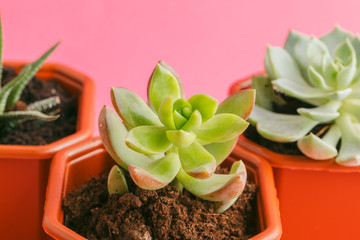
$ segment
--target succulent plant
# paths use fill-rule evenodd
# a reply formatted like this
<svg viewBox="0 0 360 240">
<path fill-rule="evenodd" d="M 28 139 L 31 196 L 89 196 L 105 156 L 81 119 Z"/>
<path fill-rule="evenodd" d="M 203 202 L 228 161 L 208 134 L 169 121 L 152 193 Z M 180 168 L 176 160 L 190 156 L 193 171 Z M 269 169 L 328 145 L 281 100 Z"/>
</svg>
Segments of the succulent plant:
<svg viewBox="0 0 360 240">
<path fill-rule="evenodd" d="M 46 59 L 58 45 L 59 43 L 56 44 L 51 48 L 37 60 L 24 66 L 20 73 L 8 83 L 1 87 L 2 69 L 3 71 L 2 56 L 3 41 L 1 23 L 0 21 L 0 122 L 1 130 L 7 129 L 15 126 L 17 122 L 27 120 L 34 119 L 47 121 L 51 121 L 57 119 L 59 115 L 51 115 L 42 113 L 42 111 L 54 108 L 60 101 L 58 97 L 52 97 L 35 102 L 27 105 L 24 103 L 20 104 L 19 100 L 22 92 L 28 83 L 34 76 Z"/>
<path fill-rule="evenodd" d="M 297 142 L 297 146 L 302 153 L 310 158 L 317 160 L 322 160 L 334 158 L 336 162 L 343 165 L 352 166 L 360 165 L 360 38 L 336 26 L 332 31 L 319 38 L 302 34 L 294 31 L 290 31 L 283 48 L 269 46 L 265 56 L 265 68 L 267 75 L 253 77 L 253 86 L 257 91 L 256 105 L 249 119 L 256 127 L 259 134 L 268 139 L 278 142 Z M 290 114 L 274 113 L 273 104 L 281 105 L 285 103 L 279 92 L 308 104 L 311 107 L 299 107 L 296 114 Z M 313 129 L 318 125 L 323 128 L 316 134 Z M 337 146 L 340 142 L 339 151 Z"/>
<path fill-rule="evenodd" d="M 124 169 L 128 170 L 132 179 L 139 187 L 149 190 L 159 189 L 171 183 L 180 189 L 183 187 L 198 197 L 211 201 L 218 202 L 216 211 L 223 212 L 236 200 L 243 190 L 246 180 L 246 170 L 242 161 L 238 161 L 233 164 L 229 174 L 215 174 L 214 172 L 217 166 L 222 163 L 231 152 L 239 135 L 247 128 L 248 124 L 245 120 L 253 108 L 255 96 L 255 90 L 248 90 L 242 91 L 226 99 L 218 106 L 217 100 L 205 94 L 197 94 L 185 100 L 181 82 L 174 70 L 164 62 L 160 61 L 152 73 L 148 85 L 148 105 L 135 93 L 125 88 L 111 88 L 111 99 L 116 111 L 105 105 L 99 116 L 99 130 L 101 138 L 105 147 L 114 160 Z M 113 192 L 123 191 L 126 185 L 117 183 L 124 181 L 120 168 L 113 168 L 109 177 L 109 189 Z"/>
</svg>

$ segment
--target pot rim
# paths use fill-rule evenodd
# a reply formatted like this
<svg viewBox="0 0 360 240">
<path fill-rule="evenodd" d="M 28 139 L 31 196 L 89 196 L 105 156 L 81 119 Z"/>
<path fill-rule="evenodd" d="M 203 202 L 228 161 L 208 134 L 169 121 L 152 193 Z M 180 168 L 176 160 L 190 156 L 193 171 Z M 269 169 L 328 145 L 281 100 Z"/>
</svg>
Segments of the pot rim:
<svg viewBox="0 0 360 240">
<path fill-rule="evenodd" d="M 94 151 L 106 151 L 103 147 L 101 140 L 98 137 L 84 142 L 80 143 L 75 146 L 59 152 L 55 155 L 50 168 L 49 181 L 47 190 L 44 210 L 43 225 L 44 230 L 50 235 L 59 239 L 86 239 L 65 226 L 60 220 L 64 217 L 61 207 L 61 202 L 64 194 L 64 190 L 66 182 L 65 177 L 67 166 L 72 160 L 76 161 L 81 156 Z M 279 206 L 272 169 L 269 163 L 263 158 L 239 146 L 235 146 L 234 150 L 231 155 L 232 158 L 240 159 L 245 158 L 244 163 L 256 173 L 254 177 L 256 182 L 259 186 L 259 194 L 257 198 L 257 204 L 261 232 L 250 239 L 252 240 L 269 239 L 279 239 L 282 233 Z"/>
<path fill-rule="evenodd" d="M 92 116 L 94 111 L 94 102 L 93 97 L 95 93 L 95 86 L 93 81 L 87 76 L 63 64 L 52 62 L 46 62 L 37 73 L 48 72 L 54 72 L 63 76 L 64 76 L 77 85 L 81 90 L 79 97 L 78 105 L 77 128 L 76 132 L 54 142 L 44 145 L 0 145 L 0 155 L 10 158 L 32 158 L 30 159 L 37 158 L 46 159 L 51 157 L 59 150 L 84 140 L 92 135 L 93 131 L 94 120 Z M 17 68 L 21 68 L 29 62 L 21 61 L 6 61 L 2 64 Z"/>
<path fill-rule="evenodd" d="M 336 163 L 334 158 L 327 160 L 314 160 L 307 157 L 303 155 L 292 155 L 277 153 L 262 146 L 246 138 L 243 135 L 239 137 L 238 142 L 239 145 L 263 157 L 268 160 L 273 167 L 297 170 L 306 170 L 325 171 L 341 173 L 350 172 L 360 172 L 360 166 L 344 166 Z M 251 82 L 252 76 L 262 74 L 265 72 L 261 71 L 243 78 L 234 82 L 230 87 L 229 91 L 229 95 L 233 94 L 243 89 L 251 87 Z"/>
</svg>

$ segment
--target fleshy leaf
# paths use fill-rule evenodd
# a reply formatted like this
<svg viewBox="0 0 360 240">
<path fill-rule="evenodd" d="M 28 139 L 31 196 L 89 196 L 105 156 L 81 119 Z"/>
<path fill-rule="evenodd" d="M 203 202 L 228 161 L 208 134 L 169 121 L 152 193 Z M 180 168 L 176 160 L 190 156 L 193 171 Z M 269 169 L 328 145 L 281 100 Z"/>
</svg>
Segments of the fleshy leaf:
<svg viewBox="0 0 360 240">
<path fill-rule="evenodd" d="M 182 84 L 178 76 L 172 68 L 164 62 L 160 61 L 157 65 L 152 74 L 149 81 L 148 86 L 148 101 L 151 107 L 157 112 L 160 105 L 164 98 L 168 96 L 172 96 L 174 100 L 184 96 L 183 91 Z"/>
<path fill-rule="evenodd" d="M 320 37 L 320 40 L 325 43 L 331 55 L 334 55 L 335 50 L 338 45 L 343 42 L 347 39 L 352 40 L 353 37 L 352 34 L 344 30 L 339 26 L 337 25 L 332 31 Z"/>
<path fill-rule="evenodd" d="M 217 167 L 219 165 L 229 156 L 233 149 L 237 141 L 237 138 L 235 138 L 224 142 L 217 143 L 213 143 L 206 145 L 202 146 L 212 155 L 213 155 L 216 160 Z"/>
<path fill-rule="evenodd" d="M 183 130 L 186 131 L 192 131 L 192 130 L 201 126 L 202 122 L 202 118 L 200 112 L 198 110 L 194 110 L 187 122 L 182 127 Z"/>
<path fill-rule="evenodd" d="M 148 190 L 154 190 L 162 188 L 171 183 L 179 171 L 180 167 L 181 167 L 178 155 L 174 152 L 170 152 L 160 159 L 146 166 L 141 166 L 141 167 L 134 165 L 129 165 L 129 172 L 132 178 L 137 185 L 142 188 Z"/>
<path fill-rule="evenodd" d="M 199 179 L 192 177 L 185 172 L 181 168 L 177 176 L 177 177 L 185 188 L 190 192 L 195 195 L 206 200 L 215 201 L 224 201 L 229 200 L 240 195 L 245 187 L 246 179 L 246 170 L 245 166 L 242 161 L 238 161 L 233 163 L 230 173 L 225 175 L 221 174 L 213 174 L 210 178 L 206 179 Z"/>
<path fill-rule="evenodd" d="M 99 133 L 102 140 L 103 144 L 107 151 L 114 160 L 122 167 L 126 169 L 128 164 L 142 165 L 146 165 L 153 161 L 153 160 L 143 154 L 134 151 L 126 146 L 125 142 L 125 138 L 128 132 L 117 113 L 111 108 L 107 106 L 104 106 L 101 111 L 99 117 L 98 123 L 99 129 Z"/>
<path fill-rule="evenodd" d="M 218 105 L 218 104 L 217 100 L 212 97 L 208 95 L 202 94 L 196 94 L 189 98 L 188 101 L 192 106 L 193 110 L 198 110 L 201 114 L 203 123 L 204 122 L 205 122 L 211 118 L 216 112 Z"/>
<path fill-rule="evenodd" d="M 310 84 L 314 87 L 326 90 L 330 90 L 331 89 L 330 86 L 328 86 L 325 80 L 322 75 L 315 70 L 312 66 L 309 66 L 308 71 L 308 76 Z"/>
<path fill-rule="evenodd" d="M 299 69 L 294 60 L 286 50 L 279 47 L 273 47 L 269 46 L 266 53 L 265 58 L 265 67 L 266 71 L 271 79 L 284 78 L 288 78 L 295 82 L 303 83 L 305 82 L 302 77 Z"/>
<path fill-rule="evenodd" d="M 309 119 L 300 115 L 294 115 L 274 113 L 267 110 L 259 107 L 255 105 L 251 115 L 250 114 L 249 120 L 254 124 L 256 124 L 257 130 L 262 136 L 273 141 L 280 142 L 293 142 L 303 137 L 310 132 L 313 127 L 317 125 L 318 122 Z"/>
<path fill-rule="evenodd" d="M 273 85 L 279 90 L 291 96 L 313 104 L 314 103 L 318 103 L 315 105 L 325 104 L 324 99 L 333 100 L 342 100 L 351 94 L 352 90 L 353 89 L 349 88 L 343 90 L 331 91 L 329 92 L 322 89 L 311 87 L 306 84 L 299 84 L 284 78 L 272 81 Z M 320 101 L 315 100 L 321 100 Z"/>
<path fill-rule="evenodd" d="M 165 152 L 172 146 L 171 142 L 167 139 L 166 132 L 166 127 L 156 126 L 141 126 L 133 128 L 129 131 L 126 137 L 125 141 L 127 146 L 136 151 L 141 153 L 148 154 L 159 154 Z"/>
<path fill-rule="evenodd" d="M 348 86 L 352 81 L 355 75 L 356 71 L 356 55 L 355 50 L 352 46 L 349 40 L 347 39 L 346 41 L 335 49 L 335 59 L 340 60 L 342 65 L 344 65 L 344 67 L 340 69 L 340 70 L 337 75 L 336 79 L 337 81 L 337 85 L 338 89 L 342 89 Z"/>
<path fill-rule="evenodd" d="M 158 126 L 162 125 L 158 117 L 140 97 L 132 91 L 125 88 L 119 88 L 111 87 L 111 97 L 112 103 L 114 107 L 118 113 L 125 123 L 131 127 L 135 127 L 145 125 Z"/>
<path fill-rule="evenodd" d="M 216 114 L 225 113 L 231 113 L 236 115 L 246 120 L 250 114 L 255 102 L 255 91 L 256 90 L 253 89 L 249 90 L 243 90 L 236 93 L 230 96 L 223 101 L 219 106 L 217 110 Z"/>
<path fill-rule="evenodd" d="M 351 113 L 351 116 L 355 117 L 358 122 L 360 122 L 360 99 L 356 98 L 351 98 L 353 99 L 346 99 L 343 103 L 341 109 L 341 111 L 347 113 Z"/>
<path fill-rule="evenodd" d="M 123 172 L 121 168 L 120 168 L 116 165 L 114 165 L 110 171 L 108 176 L 107 183 L 107 187 L 109 194 L 110 195 L 114 194 L 118 194 L 122 195 L 129 192 L 127 184 L 126 179 Z"/>
<path fill-rule="evenodd" d="M 177 111 L 173 111 L 174 124 L 175 124 L 176 129 L 180 129 L 187 123 L 187 119 L 181 114 Z"/>
<path fill-rule="evenodd" d="M 330 102 L 315 108 L 298 108 L 297 111 L 300 115 L 304 116 L 318 122 L 328 122 L 337 118 L 340 114 L 337 110 L 341 107 L 342 103 L 338 101 L 330 101 Z"/>
<path fill-rule="evenodd" d="M 329 57 L 330 55 L 326 45 L 318 39 L 314 37 L 311 37 L 306 49 L 306 53 L 310 64 L 318 71 L 320 71 L 322 68 L 323 58 L 328 55 Z"/>
<path fill-rule="evenodd" d="M 322 64 L 322 71 L 324 78 L 326 82 L 329 87 L 334 88 L 337 86 L 336 80 L 338 72 L 338 68 L 336 64 L 331 60 L 330 56 L 326 55 L 327 56 L 324 56 Z"/>
<path fill-rule="evenodd" d="M 217 213 L 222 213 L 226 211 L 228 209 L 235 203 L 238 198 L 239 197 L 236 197 L 234 198 L 220 202 L 216 203 L 215 205 L 215 209 Z"/>
<path fill-rule="evenodd" d="M 163 125 L 170 129 L 174 129 L 177 127 L 175 127 L 173 111 L 173 100 L 171 96 L 167 97 L 166 97 L 160 105 L 159 107 L 158 116 Z"/>
<path fill-rule="evenodd" d="M 293 57 L 295 57 L 294 50 L 297 43 L 301 40 L 306 40 L 310 38 L 306 35 L 302 33 L 298 32 L 291 30 L 293 31 L 289 31 L 284 47 L 285 50 Z"/>
<path fill-rule="evenodd" d="M 186 147 L 179 148 L 179 154 L 181 163 L 184 170 L 188 174 L 194 177 L 201 179 L 209 178 L 214 172 L 216 167 L 216 161 L 214 157 L 208 152 L 207 152 L 205 148 L 195 141 L 190 145 Z"/>
<path fill-rule="evenodd" d="M 294 50 L 294 57 L 299 66 L 301 72 L 304 77 L 305 77 L 307 73 L 307 69 L 309 65 L 309 62 L 308 57 L 306 51 L 308 45 L 310 41 L 310 37 L 306 37 L 308 38 L 299 38 L 295 45 Z"/>
<path fill-rule="evenodd" d="M 186 147 L 193 143 L 196 138 L 196 136 L 194 133 L 188 132 L 181 130 L 167 130 L 166 133 L 166 135 L 169 141 L 175 145 L 179 147 Z"/>
<path fill-rule="evenodd" d="M 312 133 L 310 133 L 310 134 L 300 139 L 297 143 L 298 148 L 299 148 L 302 153 L 310 158 L 317 160 L 324 160 L 332 158 L 336 156 L 337 155 L 337 151 L 336 147 L 332 146 L 317 136 Z"/>
<path fill-rule="evenodd" d="M 228 113 L 223 113 L 221 114 L 217 114 L 209 120 L 201 125 L 201 126 L 193 130 L 193 131 L 202 142 L 206 142 L 210 143 L 215 142 L 220 142 L 227 141 L 231 139 L 235 138 L 241 134 L 248 126 L 250 124 L 238 116 L 234 114 Z"/>
<path fill-rule="evenodd" d="M 356 166 L 360 165 L 360 134 L 359 130 L 355 126 L 351 119 L 350 115 L 343 113 L 342 116 L 337 119 L 336 122 L 341 132 L 342 137 L 341 140 L 341 144 L 338 156 L 336 158 L 336 162 L 343 165 L 350 166 Z"/>
</svg>

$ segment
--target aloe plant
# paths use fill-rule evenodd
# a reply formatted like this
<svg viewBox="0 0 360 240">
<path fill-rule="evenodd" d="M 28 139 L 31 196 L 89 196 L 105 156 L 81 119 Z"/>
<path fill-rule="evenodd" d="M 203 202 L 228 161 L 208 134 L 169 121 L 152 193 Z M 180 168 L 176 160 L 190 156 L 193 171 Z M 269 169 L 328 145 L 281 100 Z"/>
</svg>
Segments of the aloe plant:
<svg viewBox="0 0 360 240">
<path fill-rule="evenodd" d="M 265 56 L 265 65 L 266 75 L 253 77 L 253 86 L 257 91 L 256 105 L 249 119 L 256 127 L 259 134 L 268 139 L 279 142 L 296 142 L 299 149 L 304 155 L 316 160 L 322 160 L 334 158 L 337 163 L 348 166 L 360 165 L 360 39 L 358 35 L 354 35 L 337 26 L 332 31 L 318 38 L 293 31 L 290 31 L 283 48 L 269 46 Z M 273 104 L 284 105 L 284 99 L 278 94 L 279 92 L 312 105 L 312 107 L 299 107 L 295 115 L 275 113 L 273 109 Z M 324 126 L 320 132 L 313 132 L 316 125 Z M 340 149 L 336 148 L 340 141 Z"/>
<path fill-rule="evenodd" d="M 16 125 L 17 122 L 27 120 L 34 119 L 46 121 L 52 121 L 58 118 L 58 115 L 48 115 L 41 112 L 55 107 L 60 101 L 58 97 L 52 97 L 38 101 L 22 107 L 19 109 L 17 106 L 22 92 L 28 83 L 34 76 L 46 59 L 53 51 L 57 47 L 59 43 L 57 43 L 38 59 L 35 61 L 24 66 L 20 73 L 13 79 L 2 87 L 1 88 L 1 76 L 0 78 L 0 123 L 3 130 L 9 127 Z M 0 23 L 0 77 L 2 74 L 3 69 L 2 59 L 3 39 L 2 34 L 1 21 Z"/>
<path fill-rule="evenodd" d="M 239 135 L 247 128 L 248 124 L 245 120 L 249 115 L 254 105 L 255 91 L 251 90 L 242 91 L 226 99 L 218 106 L 217 100 L 205 94 L 197 94 L 185 100 L 181 81 L 173 69 L 161 60 L 152 73 L 148 85 L 148 105 L 135 93 L 125 88 L 111 88 L 111 98 L 115 110 L 108 106 L 104 106 L 99 116 L 99 130 L 101 138 L 105 147 L 114 160 L 124 169 L 129 171 L 131 177 L 136 184 L 143 189 L 154 190 L 161 188 L 171 183 L 175 185 L 180 189 L 183 187 L 198 197 L 211 201 L 217 202 L 217 211 L 222 212 L 229 208 L 242 192 L 246 181 L 246 170 L 242 161 L 238 161 L 233 164 L 229 174 L 222 175 L 213 173 L 217 166 L 222 163 L 231 152 Z M 108 181 L 110 193 L 126 191 L 126 184 L 119 184 L 119 182 L 125 182 L 120 169 L 113 169 L 110 175 L 112 180 Z"/>
</svg>

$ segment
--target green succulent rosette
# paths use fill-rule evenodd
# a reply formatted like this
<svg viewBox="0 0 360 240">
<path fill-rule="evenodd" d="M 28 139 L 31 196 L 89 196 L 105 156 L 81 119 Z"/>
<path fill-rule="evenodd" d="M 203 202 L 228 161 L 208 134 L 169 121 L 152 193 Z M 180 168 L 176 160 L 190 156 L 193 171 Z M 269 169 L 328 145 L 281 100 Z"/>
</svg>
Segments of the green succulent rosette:
<svg viewBox="0 0 360 240">
<path fill-rule="evenodd" d="M 304 155 L 316 160 L 324 160 L 334 158 L 337 163 L 348 166 L 355 166 L 360 165 L 360 41 L 359 35 L 354 35 L 336 26 L 332 31 L 318 38 L 293 31 L 290 31 L 283 48 L 269 46 L 266 53 L 264 62 L 267 75 L 253 77 L 253 86 L 257 91 L 256 105 L 249 119 L 256 127 L 259 134 L 268 139 L 279 142 L 296 142 L 299 149 Z M 273 104 L 284 105 L 284 100 L 277 92 L 300 100 L 314 107 L 299 107 L 296 115 L 274 113 Z M 312 129 L 318 125 L 326 125 L 325 134 L 313 133 Z M 336 148 L 340 142 L 340 149 Z"/>
<path fill-rule="evenodd" d="M 160 61 L 151 75 L 148 85 L 148 104 L 133 92 L 125 88 L 111 88 L 111 98 L 115 110 L 107 106 L 102 109 L 99 118 L 99 129 L 102 140 L 106 149 L 122 168 L 128 170 L 133 180 L 139 187 L 149 190 L 158 189 L 175 182 L 195 195 L 207 200 L 218 202 L 218 211 L 224 211 L 234 202 L 244 189 L 246 178 L 246 170 L 244 165 L 240 160 L 233 165 L 228 175 L 214 173 L 217 166 L 222 163 L 231 152 L 236 143 L 238 136 L 248 127 L 248 123 L 244 120 L 248 117 L 254 105 L 255 91 L 251 90 L 242 91 L 230 97 L 219 105 L 216 99 L 204 94 L 197 94 L 185 100 L 181 82 L 174 70 L 164 62 Z"/>
</svg>

